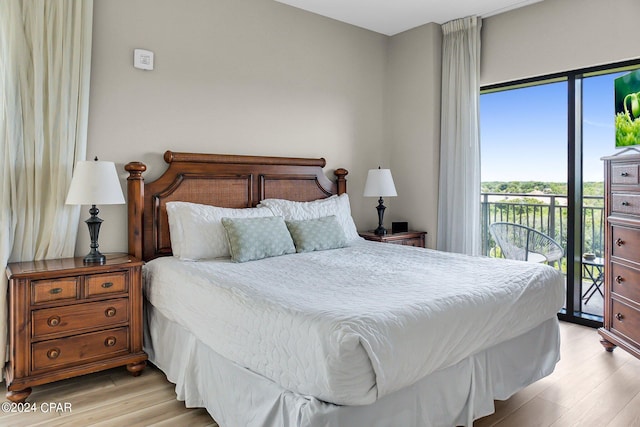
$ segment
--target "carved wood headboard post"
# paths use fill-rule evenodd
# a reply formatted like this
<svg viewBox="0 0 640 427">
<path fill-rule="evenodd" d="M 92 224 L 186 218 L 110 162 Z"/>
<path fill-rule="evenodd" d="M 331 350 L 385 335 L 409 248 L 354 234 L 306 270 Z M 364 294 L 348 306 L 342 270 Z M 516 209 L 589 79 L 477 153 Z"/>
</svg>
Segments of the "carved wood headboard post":
<svg viewBox="0 0 640 427">
<path fill-rule="evenodd" d="M 143 259 L 143 241 L 142 237 L 143 227 L 144 199 L 144 179 L 141 174 L 146 170 L 146 165 L 140 162 L 131 162 L 125 165 L 125 170 L 130 173 L 127 179 L 128 213 L 128 253 L 138 258 Z"/>
<path fill-rule="evenodd" d="M 349 172 L 347 170 L 343 168 L 339 168 L 334 171 L 334 174 L 337 178 L 336 185 L 337 183 L 337 194 L 340 195 L 346 193 L 346 176 Z"/>
</svg>

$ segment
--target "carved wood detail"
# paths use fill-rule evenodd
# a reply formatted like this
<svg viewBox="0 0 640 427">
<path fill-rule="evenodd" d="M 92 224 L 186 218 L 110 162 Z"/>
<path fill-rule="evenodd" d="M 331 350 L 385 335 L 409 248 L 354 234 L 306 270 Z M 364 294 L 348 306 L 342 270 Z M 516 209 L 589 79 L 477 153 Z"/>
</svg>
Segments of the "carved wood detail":
<svg viewBox="0 0 640 427">
<path fill-rule="evenodd" d="M 185 201 L 222 207 L 236 208 L 255 207 L 263 198 L 281 198 L 298 201 L 309 201 L 328 197 L 334 194 L 346 194 L 346 180 L 347 170 L 340 168 L 335 171 L 336 183 L 329 180 L 324 173 L 325 159 L 274 157 L 167 152 L 163 156 L 168 165 L 167 170 L 153 182 L 145 183 L 142 174 L 147 167 L 139 162 L 131 162 L 124 167 L 129 172 L 128 183 L 128 233 L 129 253 L 146 261 L 157 257 L 171 255 L 170 239 L 166 207 L 166 203 L 172 201 Z"/>
</svg>

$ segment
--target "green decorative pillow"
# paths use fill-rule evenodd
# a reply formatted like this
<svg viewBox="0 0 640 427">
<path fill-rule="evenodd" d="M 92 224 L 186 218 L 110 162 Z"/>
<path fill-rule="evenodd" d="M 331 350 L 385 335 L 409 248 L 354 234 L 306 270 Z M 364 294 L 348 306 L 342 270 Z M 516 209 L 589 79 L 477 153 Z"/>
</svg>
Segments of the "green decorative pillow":
<svg viewBox="0 0 640 427">
<path fill-rule="evenodd" d="M 295 253 L 296 249 L 282 217 L 258 217 L 254 218 L 222 218 L 221 221 L 225 229 L 227 235 L 232 262 L 243 262 L 287 254 Z"/>
<path fill-rule="evenodd" d="M 293 239 L 297 252 L 306 252 L 339 248 L 347 246 L 347 239 L 345 233 L 336 216 L 333 215 L 314 219 L 286 221 L 286 225 Z"/>
</svg>

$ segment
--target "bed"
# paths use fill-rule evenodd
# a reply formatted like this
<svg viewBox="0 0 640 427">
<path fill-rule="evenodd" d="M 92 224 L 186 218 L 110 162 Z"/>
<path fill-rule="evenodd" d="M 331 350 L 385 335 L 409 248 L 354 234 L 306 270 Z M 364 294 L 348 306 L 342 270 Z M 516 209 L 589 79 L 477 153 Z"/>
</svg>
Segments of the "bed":
<svg viewBox="0 0 640 427">
<path fill-rule="evenodd" d="M 425 249 L 360 240 L 350 216 L 345 169 L 334 170 L 335 182 L 324 176 L 325 159 L 318 159 L 179 153 L 167 151 L 163 157 L 169 166 L 159 179 L 145 184 L 142 174 L 147 168 L 139 162 L 128 163 L 129 252 L 145 261 L 145 347 L 150 359 L 176 386 L 177 397 L 191 407 L 205 407 L 220 426 L 464 426 L 494 411 L 494 399 L 506 399 L 520 389 L 551 373 L 559 359 L 559 328 L 556 314 L 563 304 L 563 278 L 556 270 L 544 265 L 444 253 Z M 270 248 L 285 235 L 293 236 L 294 250 L 277 247 L 280 252 L 254 255 L 262 232 L 267 229 Z M 340 236 L 325 247 L 327 238 L 304 240 L 296 232 L 319 228 Z M 231 260 L 212 244 L 225 227 Z"/>
</svg>

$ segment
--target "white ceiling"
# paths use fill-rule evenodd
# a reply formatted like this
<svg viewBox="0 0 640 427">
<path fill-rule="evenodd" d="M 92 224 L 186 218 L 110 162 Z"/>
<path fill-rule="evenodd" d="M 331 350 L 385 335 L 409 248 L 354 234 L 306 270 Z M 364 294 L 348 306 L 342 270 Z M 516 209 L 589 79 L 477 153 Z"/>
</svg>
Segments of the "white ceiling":
<svg viewBox="0 0 640 427">
<path fill-rule="evenodd" d="M 393 35 L 418 26 L 432 22 L 442 24 L 451 20 L 473 15 L 486 17 L 541 1 L 543 0 L 275 0 L 282 3 L 380 33 L 388 35 Z"/>
</svg>

